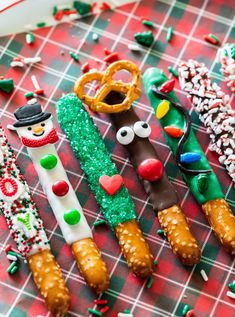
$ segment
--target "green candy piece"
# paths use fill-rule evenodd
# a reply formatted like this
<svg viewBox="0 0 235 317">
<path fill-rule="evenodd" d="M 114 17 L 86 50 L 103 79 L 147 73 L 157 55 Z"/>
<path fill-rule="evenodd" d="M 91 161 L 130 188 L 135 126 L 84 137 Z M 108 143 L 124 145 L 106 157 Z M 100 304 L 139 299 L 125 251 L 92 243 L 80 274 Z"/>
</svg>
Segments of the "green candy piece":
<svg viewBox="0 0 235 317">
<path fill-rule="evenodd" d="M 81 216 L 78 210 L 76 209 L 71 209 L 67 211 L 66 212 L 64 215 L 64 220 L 67 224 L 71 225 L 75 225 L 79 223 Z"/>
<path fill-rule="evenodd" d="M 147 31 L 149 32 L 141 32 L 143 33 L 139 32 L 134 35 L 135 39 L 138 43 L 143 45 L 146 46 L 151 46 L 152 42 L 153 44 L 154 39 L 152 31 Z"/>
<path fill-rule="evenodd" d="M 0 90 L 5 91 L 3 92 L 10 93 L 14 88 L 14 84 L 13 79 L 3 79 L 1 80 L 0 81 Z"/>
<path fill-rule="evenodd" d="M 235 283 L 234 282 L 229 284 L 228 283 L 228 287 L 234 294 L 235 292 Z"/>
<path fill-rule="evenodd" d="M 40 160 L 40 164 L 43 168 L 48 169 L 49 169 L 49 170 L 54 168 L 57 164 L 58 160 L 56 156 L 52 154 L 47 154 L 49 155 L 44 155 Z"/>
<path fill-rule="evenodd" d="M 72 149 L 75 155 L 80 162 L 81 166 L 85 173 L 86 173 L 89 185 L 97 200 L 101 208 L 101 210 L 112 229 L 114 229 L 118 224 L 135 219 L 136 215 L 134 204 L 126 188 L 122 185 L 118 192 L 112 196 L 106 193 L 101 187 L 99 183 L 100 176 L 105 175 L 111 176 L 119 173 L 104 142 L 99 132 L 92 119 L 81 102 L 75 94 L 68 94 L 59 100 L 56 106 L 58 116 L 58 120 L 60 124 L 71 144 Z"/>
<path fill-rule="evenodd" d="M 91 5 L 87 3 L 85 3 L 81 1 L 74 1 L 73 6 L 76 10 L 81 16 L 87 14 L 91 11 Z"/>
<path fill-rule="evenodd" d="M 210 200 L 225 198 L 218 180 L 212 169 L 211 173 L 206 174 L 207 180 L 203 179 L 205 174 L 195 174 L 197 175 L 182 172 L 183 179 L 190 189 L 200 206 Z M 161 69 L 155 68 L 150 68 L 143 74 L 143 83 L 147 94 L 155 113 L 159 105 L 162 100 L 155 96 L 152 91 L 153 86 L 160 88 L 162 84 L 166 82 L 168 79 Z M 190 164 L 190 168 L 196 170 L 211 170 L 211 167 L 205 155 L 205 154 L 197 140 L 192 129 L 190 131 L 188 138 L 183 147 L 183 152 L 194 152 L 201 155 L 201 159 L 197 162 Z M 159 120 L 160 125 L 162 129 L 167 126 L 175 126 L 185 131 L 186 119 L 183 113 L 175 107 L 171 105 L 170 109 L 164 117 Z M 174 156 L 176 155 L 178 144 L 180 139 L 174 138 L 164 132 L 166 140 Z M 167 95 L 176 102 L 180 103 L 173 90 Z"/>
</svg>

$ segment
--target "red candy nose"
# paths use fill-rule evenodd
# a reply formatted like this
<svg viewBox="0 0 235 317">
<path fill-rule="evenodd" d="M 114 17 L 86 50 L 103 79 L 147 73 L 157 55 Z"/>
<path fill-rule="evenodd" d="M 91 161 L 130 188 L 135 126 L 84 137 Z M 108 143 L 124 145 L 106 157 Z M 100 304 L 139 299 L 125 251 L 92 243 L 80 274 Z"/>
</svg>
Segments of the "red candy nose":
<svg viewBox="0 0 235 317">
<path fill-rule="evenodd" d="M 150 159 L 152 158 L 144 160 L 140 165 L 139 164 L 138 171 L 139 175 L 145 180 L 147 180 L 151 182 L 156 181 L 160 179 L 163 173 L 164 169 L 164 167 L 161 161 L 157 159 Z"/>
</svg>

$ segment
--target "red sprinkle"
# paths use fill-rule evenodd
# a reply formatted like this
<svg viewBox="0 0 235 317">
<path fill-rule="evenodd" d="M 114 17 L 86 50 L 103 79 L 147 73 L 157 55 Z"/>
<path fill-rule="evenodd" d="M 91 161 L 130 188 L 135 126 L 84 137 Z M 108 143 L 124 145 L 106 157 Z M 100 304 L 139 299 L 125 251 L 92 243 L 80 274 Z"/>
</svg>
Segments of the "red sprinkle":
<svg viewBox="0 0 235 317">
<path fill-rule="evenodd" d="M 83 73 L 85 73 L 89 72 L 90 68 L 90 64 L 87 62 L 81 66 L 81 69 Z"/>
<path fill-rule="evenodd" d="M 43 95 L 44 94 L 44 90 L 42 89 L 38 89 L 34 91 L 35 93 L 35 94 L 39 95 Z"/>
<path fill-rule="evenodd" d="M 116 61 L 119 60 L 119 56 L 117 52 L 113 52 L 115 53 L 112 53 L 108 55 L 104 58 L 104 61 L 107 63 L 111 63 Z"/>
<path fill-rule="evenodd" d="M 12 245 L 8 244 L 7 246 L 6 244 L 5 251 L 7 253 L 12 250 Z"/>
<path fill-rule="evenodd" d="M 194 313 L 194 312 L 193 308 L 192 310 L 189 310 L 186 315 L 185 317 L 192 317 Z"/>
<path fill-rule="evenodd" d="M 64 12 L 63 11 L 59 11 L 54 15 L 54 19 L 58 21 L 62 20 L 63 16 L 64 16 Z"/>
<path fill-rule="evenodd" d="M 14 61 L 22 61 L 22 58 L 18 57 L 14 57 L 13 60 Z"/>
<path fill-rule="evenodd" d="M 96 299 L 95 298 L 94 303 L 98 305 L 103 305 L 107 304 L 108 301 L 104 299 Z"/>
<path fill-rule="evenodd" d="M 108 49 L 109 48 L 104 48 L 104 51 L 105 55 L 109 55 L 113 53 L 113 52 Z"/>
<path fill-rule="evenodd" d="M 203 38 L 204 40 L 214 45 L 217 45 L 218 44 L 216 40 L 207 35 L 204 35 Z"/>
<path fill-rule="evenodd" d="M 101 6 L 100 5 L 100 10 L 104 11 L 107 10 L 111 10 L 111 6 L 106 2 L 103 2 Z"/>
<path fill-rule="evenodd" d="M 160 91 L 164 93 L 168 93 L 172 91 L 174 87 L 175 83 L 175 79 L 171 79 L 167 81 L 163 84 L 162 85 L 160 88 Z"/>
<path fill-rule="evenodd" d="M 90 10 L 91 13 L 94 13 L 95 7 L 97 6 L 97 2 L 93 2 L 95 3 L 92 3 Z"/>
<path fill-rule="evenodd" d="M 109 306 L 105 306 L 104 308 L 100 309 L 100 312 L 103 314 L 107 312 L 110 308 Z"/>
<path fill-rule="evenodd" d="M 69 15 L 78 13 L 77 12 L 77 11 L 73 9 L 69 10 L 65 10 L 63 11 L 64 15 Z"/>
</svg>

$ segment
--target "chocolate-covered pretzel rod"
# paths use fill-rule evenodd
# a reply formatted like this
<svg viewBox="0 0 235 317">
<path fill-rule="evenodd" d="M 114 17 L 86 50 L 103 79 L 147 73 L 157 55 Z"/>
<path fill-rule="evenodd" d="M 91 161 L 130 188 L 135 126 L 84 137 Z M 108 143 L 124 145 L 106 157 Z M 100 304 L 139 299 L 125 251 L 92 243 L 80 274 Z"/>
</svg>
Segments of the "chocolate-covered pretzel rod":
<svg viewBox="0 0 235 317">
<path fill-rule="evenodd" d="M 177 164 L 182 173 L 183 178 L 197 201 L 201 206 L 212 228 L 226 250 L 231 253 L 235 253 L 235 219 L 230 208 L 224 199 L 224 195 L 218 180 L 193 132 L 191 125 L 190 117 L 186 109 L 184 109 L 173 91 L 173 82 L 166 77 L 162 70 L 155 68 L 150 68 L 143 74 L 143 81 L 147 94 L 161 126 L 163 128 L 165 137 L 176 159 Z"/>
<path fill-rule="evenodd" d="M 70 301 L 68 290 L 65 284 L 60 268 L 51 252 L 50 245 L 43 227 L 42 221 L 32 197 L 27 183 L 16 164 L 16 158 L 4 134 L 2 127 L 0 127 L 0 171 L 1 175 L 0 182 L 0 209 L 5 218 L 12 237 L 15 241 L 18 249 L 22 256 L 26 258 L 32 273 L 35 282 L 45 300 L 48 308 L 54 316 L 62 317 L 66 314 L 69 307 Z"/>
<path fill-rule="evenodd" d="M 30 157 L 38 174 L 40 182 L 45 193 L 66 241 L 70 246 L 75 259 L 82 274 L 87 283 L 95 292 L 100 293 L 107 289 L 109 283 L 109 279 L 106 266 L 96 245 L 93 240 L 91 230 L 87 222 L 80 204 L 69 180 L 55 148 L 54 143 L 59 140 L 53 125 L 51 113 L 43 112 L 39 104 L 24 106 L 16 110 L 15 115 L 17 120 L 14 125 L 23 144 L 27 146 Z"/>
<path fill-rule="evenodd" d="M 186 63 L 182 63 L 179 69 L 179 72 L 181 88 L 187 92 L 190 100 L 195 109 L 199 113 L 199 117 L 206 127 L 211 139 L 211 143 L 209 149 L 216 152 L 219 156 L 219 160 L 221 164 L 224 164 L 235 185 L 235 112 L 229 103 L 229 96 L 225 94 L 217 84 L 212 82 L 207 69 L 204 64 L 191 60 Z"/>
<path fill-rule="evenodd" d="M 133 202 L 127 190 L 123 184 L 123 180 L 114 164 L 102 138 L 92 119 L 89 115 L 79 99 L 73 94 L 68 94 L 60 99 L 57 105 L 58 121 L 69 139 L 73 151 L 80 162 L 82 168 L 86 174 L 91 189 L 94 194 L 99 205 L 112 230 L 114 230 L 119 241 L 120 246 L 129 266 L 136 275 L 143 277 L 149 276 L 152 272 L 153 268 L 153 257 L 148 245 L 145 241 L 142 233 L 136 220 L 136 214 Z"/>
<path fill-rule="evenodd" d="M 131 161 L 138 174 L 143 181 L 146 191 L 150 196 L 150 200 L 162 226 L 168 238 L 170 244 L 174 252 L 184 264 L 192 265 L 198 262 L 200 258 L 200 250 L 195 239 L 190 231 L 187 221 L 180 207 L 177 195 L 164 170 L 164 166 L 159 159 L 155 150 L 148 138 L 150 134 L 151 130 L 150 126 L 145 122 L 141 121 L 131 107 L 131 102 L 128 103 L 130 109 L 126 111 L 121 111 L 122 109 L 126 110 L 126 107 L 121 108 L 120 106 L 126 99 L 126 95 L 121 92 L 112 84 L 112 88 L 106 97 L 102 102 L 106 104 L 105 111 L 111 113 L 110 117 L 114 124 L 117 130 L 117 140 L 126 147 L 129 153 Z M 139 73 L 138 67 L 134 64 L 128 61 L 120 61 L 112 64 L 112 71 L 110 74 L 110 68 L 103 74 L 102 83 L 106 83 L 106 79 L 113 76 L 116 69 L 120 71 L 120 65 L 132 64 L 132 69 Z M 75 87 L 75 91 L 81 99 L 86 100 L 83 96 L 80 90 L 77 90 L 80 84 L 80 80 L 78 80 Z M 116 110 L 116 105 L 119 105 L 119 111 L 112 114 L 112 107 Z M 102 109 L 96 109 L 97 112 Z"/>
</svg>

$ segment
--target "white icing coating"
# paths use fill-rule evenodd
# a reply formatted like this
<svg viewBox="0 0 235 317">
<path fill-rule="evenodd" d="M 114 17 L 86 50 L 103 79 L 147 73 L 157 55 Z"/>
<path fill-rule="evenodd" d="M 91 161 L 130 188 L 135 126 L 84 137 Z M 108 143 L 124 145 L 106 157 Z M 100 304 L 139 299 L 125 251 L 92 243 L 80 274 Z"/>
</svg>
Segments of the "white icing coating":
<svg viewBox="0 0 235 317">
<path fill-rule="evenodd" d="M 82 208 L 72 187 L 67 177 L 67 175 L 61 162 L 54 145 L 47 145 L 37 148 L 28 148 L 28 152 L 33 162 L 39 177 L 41 185 L 46 195 L 59 225 L 63 234 L 64 238 L 68 244 L 72 244 L 74 242 L 85 238 L 92 237 L 92 233 L 90 228 L 84 216 Z M 65 197 L 59 197 L 54 194 L 52 190 L 52 186 L 55 182 L 62 180 L 67 182 L 69 186 L 69 191 Z M 65 212 L 70 209 L 77 209 L 80 213 L 81 217 L 79 223 L 75 225 L 70 225 L 65 222 L 63 217 Z M 40 164 L 40 160 L 43 156 L 48 154 L 52 154 L 56 156 L 58 160 L 57 164 L 54 168 L 49 170 L 43 168 Z"/>
</svg>

